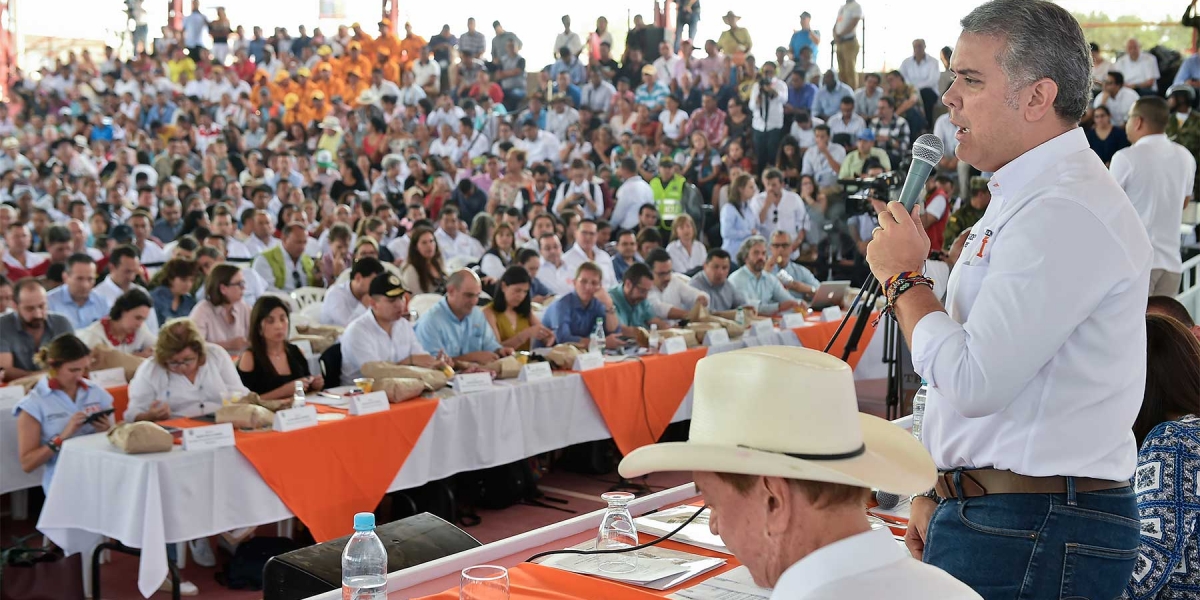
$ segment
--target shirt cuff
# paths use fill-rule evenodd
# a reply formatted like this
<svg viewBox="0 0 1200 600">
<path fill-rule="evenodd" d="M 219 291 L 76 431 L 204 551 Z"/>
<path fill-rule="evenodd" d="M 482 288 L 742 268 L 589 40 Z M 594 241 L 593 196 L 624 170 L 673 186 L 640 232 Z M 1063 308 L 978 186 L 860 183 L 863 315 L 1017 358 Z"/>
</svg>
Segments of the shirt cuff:
<svg viewBox="0 0 1200 600">
<path fill-rule="evenodd" d="M 962 326 L 951 318 L 947 313 L 940 311 L 934 311 L 921 318 L 913 330 L 911 352 L 914 370 L 923 377 L 929 386 L 938 387 L 931 367 L 941 346 L 948 338 L 963 331 Z"/>
</svg>

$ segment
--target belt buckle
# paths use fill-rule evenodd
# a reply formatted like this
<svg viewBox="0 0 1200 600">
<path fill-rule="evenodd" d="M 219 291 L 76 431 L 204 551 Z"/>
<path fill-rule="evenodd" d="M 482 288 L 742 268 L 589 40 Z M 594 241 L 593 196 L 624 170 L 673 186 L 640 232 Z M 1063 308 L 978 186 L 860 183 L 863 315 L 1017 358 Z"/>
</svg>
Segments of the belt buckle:
<svg viewBox="0 0 1200 600">
<path fill-rule="evenodd" d="M 983 485 L 965 469 L 960 468 L 938 473 L 948 494 L 947 499 L 957 499 L 961 500 L 976 496 L 971 494 L 967 491 L 967 486 L 963 485 L 960 494 L 959 486 L 956 486 L 953 477 L 955 473 L 959 473 L 968 482 L 972 484 L 982 492 L 978 496 L 985 496 L 989 493 L 986 487 Z"/>
</svg>

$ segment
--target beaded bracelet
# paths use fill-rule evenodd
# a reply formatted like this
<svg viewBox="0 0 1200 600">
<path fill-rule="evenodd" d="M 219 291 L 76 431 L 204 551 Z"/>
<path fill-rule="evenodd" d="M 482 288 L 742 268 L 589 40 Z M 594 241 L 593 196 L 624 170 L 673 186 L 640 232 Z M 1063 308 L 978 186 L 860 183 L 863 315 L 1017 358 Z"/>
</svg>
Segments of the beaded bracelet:
<svg viewBox="0 0 1200 600">
<path fill-rule="evenodd" d="M 905 279 L 915 277 L 919 277 L 923 276 L 923 273 L 912 271 L 907 272 L 902 272 L 889 278 L 883 285 L 883 289 L 886 290 L 890 288 L 895 282 L 901 279 Z"/>
<path fill-rule="evenodd" d="M 887 300 L 885 307 L 881 312 L 880 317 L 887 315 L 895 320 L 895 303 L 897 298 L 904 293 L 918 286 L 926 286 L 932 290 L 934 286 L 933 280 L 916 273 L 907 272 L 888 279 L 889 283 L 885 290 L 885 296 Z"/>
</svg>

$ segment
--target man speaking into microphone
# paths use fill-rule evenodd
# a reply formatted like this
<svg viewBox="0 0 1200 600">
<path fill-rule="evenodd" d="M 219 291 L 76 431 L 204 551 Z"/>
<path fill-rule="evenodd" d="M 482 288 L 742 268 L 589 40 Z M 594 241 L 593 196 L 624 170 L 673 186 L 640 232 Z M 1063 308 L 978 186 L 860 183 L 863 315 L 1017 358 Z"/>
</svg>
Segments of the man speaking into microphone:
<svg viewBox="0 0 1200 600">
<path fill-rule="evenodd" d="M 1143 398 L 1146 359 L 1145 308 L 1152 256 L 1150 242 L 1131 203 L 1090 147 L 1078 123 L 1088 104 L 1091 84 L 1089 49 L 1078 23 L 1065 9 L 1041 0 L 994 0 L 966 15 L 950 67 L 956 78 L 943 97 L 958 139 L 957 158 L 994 175 L 989 182 L 991 201 L 982 219 L 973 227 L 950 278 L 946 308 L 941 305 L 920 272 L 930 247 L 916 209 L 908 214 L 900 203 L 890 202 L 867 249 L 867 259 L 910 346 L 915 369 L 930 386 L 921 435 L 942 473 L 934 490 L 914 499 L 907 543 L 914 555 L 964 581 L 987 599 L 1120 597 L 1133 569 L 1139 544 L 1138 511 L 1129 480 L 1135 470 L 1137 449 L 1131 428 Z"/>
</svg>

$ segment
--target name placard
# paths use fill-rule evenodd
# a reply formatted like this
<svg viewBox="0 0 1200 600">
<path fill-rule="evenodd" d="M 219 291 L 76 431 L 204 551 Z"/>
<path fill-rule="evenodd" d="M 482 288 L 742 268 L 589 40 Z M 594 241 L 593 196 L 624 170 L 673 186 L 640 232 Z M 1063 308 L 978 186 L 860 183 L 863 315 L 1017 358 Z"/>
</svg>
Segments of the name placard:
<svg viewBox="0 0 1200 600">
<path fill-rule="evenodd" d="M 302 407 L 283 410 L 276 412 L 273 426 L 273 431 L 284 432 L 288 432 L 318 425 L 317 412 L 315 406 L 307 405 Z"/>
<path fill-rule="evenodd" d="M 573 370 L 578 371 L 587 371 L 603 367 L 605 363 L 604 358 L 602 354 L 591 352 L 577 355 L 573 366 Z"/>
<path fill-rule="evenodd" d="M 746 344 L 747 347 L 752 347 L 761 346 L 762 343 L 757 336 L 747 334 L 742 337 L 742 341 Z"/>
<path fill-rule="evenodd" d="M 801 313 L 789 312 L 783 316 L 783 326 L 788 329 L 793 329 L 805 326 L 806 322 L 806 315 Z"/>
<path fill-rule="evenodd" d="M 530 362 L 523 366 L 519 375 L 519 381 L 524 382 L 530 382 L 551 379 L 552 377 L 551 366 L 549 362 Z"/>
<path fill-rule="evenodd" d="M 184 451 L 205 450 L 235 446 L 233 424 L 228 422 L 207 426 L 182 429 L 182 446 Z"/>
<path fill-rule="evenodd" d="M 92 370 L 87 377 L 102 387 L 106 388 L 123 386 L 127 384 L 125 369 L 121 367 L 108 368 L 110 369 Z"/>
<path fill-rule="evenodd" d="M 728 332 L 724 327 L 719 329 L 710 330 L 705 333 L 704 344 L 706 346 L 713 346 L 730 343 Z"/>
<path fill-rule="evenodd" d="M 465 373 L 456 375 L 455 380 L 455 390 L 460 394 L 471 393 L 491 389 L 493 385 L 492 379 L 490 373 L 485 372 L 483 373 Z"/>
<path fill-rule="evenodd" d="M 358 416 L 381 412 L 389 410 L 389 403 L 386 392 L 380 391 L 374 391 L 369 393 L 356 395 L 350 397 L 349 415 Z"/>
<path fill-rule="evenodd" d="M 663 339 L 660 348 L 660 353 L 666 355 L 671 355 L 687 351 L 687 346 L 685 340 L 679 336 Z"/>
<path fill-rule="evenodd" d="M 838 321 L 842 319 L 843 315 L 841 308 L 837 306 L 832 306 L 826 308 L 821 311 L 821 321 L 827 322 Z"/>
<path fill-rule="evenodd" d="M 756 337 L 762 338 L 763 337 L 772 334 L 774 331 L 774 327 L 773 322 L 769 319 L 762 319 L 754 322 L 751 329 L 752 334 Z"/>
</svg>

